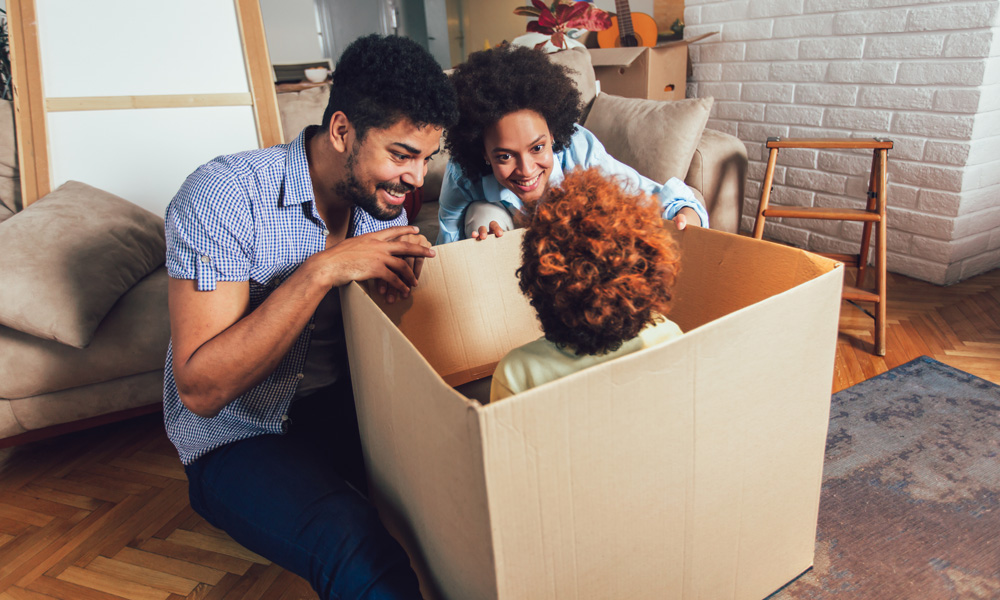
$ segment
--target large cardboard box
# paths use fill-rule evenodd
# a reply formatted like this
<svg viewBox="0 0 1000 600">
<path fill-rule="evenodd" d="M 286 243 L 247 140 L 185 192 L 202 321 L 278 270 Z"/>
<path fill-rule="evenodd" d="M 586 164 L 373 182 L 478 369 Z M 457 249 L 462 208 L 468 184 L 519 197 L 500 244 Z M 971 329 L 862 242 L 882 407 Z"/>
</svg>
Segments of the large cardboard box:
<svg viewBox="0 0 1000 600">
<path fill-rule="evenodd" d="M 715 33 L 711 32 L 695 38 L 667 43 L 653 47 L 626 47 L 589 50 L 596 78 L 600 83 L 600 91 L 626 97 L 662 100 L 681 100 L 685 98 L 688 60 L 688 46 Z"/>
<path fill-rule="evenodd" d="M 407 301 L 387 306 L 355 283 L 341 290 L 355 394 L 372 493 L 384 521 L 408 549 L 430 599 L 761 599 L 801 573 L 812 564 L 830 396 L 843 269 L 839 263 L 799 250 L 691 226 L 676 235 L 683 260 L 670 317 L 687 333 L 668 343 L 617 359 L 488 406 L 464 396 L 452 387 L 490 374 L 503 353 L 540 335 L 532 310 L 518 289 L 514 271 L 520 262 L 520 231 L 482 242 L 466 241 L 437 247 L 438 257 L 426 261 L 419 285 Z"/>
</svg>

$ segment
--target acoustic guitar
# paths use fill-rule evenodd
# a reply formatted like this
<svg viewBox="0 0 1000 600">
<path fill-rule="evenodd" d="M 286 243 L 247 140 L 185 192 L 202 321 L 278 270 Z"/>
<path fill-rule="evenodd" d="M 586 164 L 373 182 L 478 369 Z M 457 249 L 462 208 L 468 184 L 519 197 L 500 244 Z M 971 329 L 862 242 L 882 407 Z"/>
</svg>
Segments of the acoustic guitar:
<svg viewBox="0 0 1000 600">
<path fill-rule="evenodd" d="M 631 47 L 644 46 L 652 47 L 656 45 L 658 33 L 658 28 L 653 18 L 645 13 L 631 13 L 627 0 L 615 0 L 617 16 L 612 18 L 612 26 L 605 30 L 597 32 L 599 48 Z"/>
</svg>

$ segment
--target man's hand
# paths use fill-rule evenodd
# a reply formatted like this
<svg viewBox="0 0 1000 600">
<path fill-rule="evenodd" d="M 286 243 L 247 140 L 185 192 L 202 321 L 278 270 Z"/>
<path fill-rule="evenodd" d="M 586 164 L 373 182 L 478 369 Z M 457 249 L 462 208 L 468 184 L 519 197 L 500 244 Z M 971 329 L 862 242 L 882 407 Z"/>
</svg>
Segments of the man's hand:
<svg viewBox="0 0 1000 600">
<path fill-rule="evenodd" d="M 677 212 L 672 220 L 675 224 L 678 230 L 682 230 L 689 224 L 693 226 L 702 226 L 701 220 L 696 211 L 689 207 L 684 207 Z"/>
<path fill-rule="evenodd" d="M 322 298 L 334 287 L 356 280 L 382 279 L 396 289 L 406 292 L 418 282 L 412 265 L 404 257 L 418 260 L 435 255 L 432 249 L 421 244 L 402 240 L 405 236 L 416 236 L 417 227 L 401 226 L 347 239 L 310 257 L 258 307 L 249 314 L 249 282 L 218 282 L 215 292 L 198 292 L 194 281 L 170 279 L 169 302 L 175 380 L 183 403 L 194 413 L 207 418 L 214 416 L 227 404 L 273 372 L 308 322 Z"/>
<path fill-rule="evenodd" d="M 422 234 L 405 234 L 389 241 L 400 241 L 415 244 L 427 249 L 431 249 L 431 243 Z M 418 281 L 419 279 L 425 257 L 423 256 L 407 256 L 405 260 L 409 266 Z M 396 291 L 388 287 L 387 283 L 383 280 L 379 280 L 377 286 L 378 292 L 383 295 L 388 303 L 393 303 L 396 298 Z M 409 291 L 405 291 L 400 294 L 401 298 L 407 298 L 409 295 Z"/>
<path fill-rule="evenodd" d="M 504 231 L 497 221 L 491 221 L 489 226 L 480 226 L 477 231 L 474 231 L 471 236 L 471 239 L 480 240 L 485 240 L 490 233 L 497 237 L 501 237 L 503 235 Z"/>
<path fill-rule="evenodd" d="M 421 244 L 400 239 L 410 235 L 427 243 L 423 236 L 416 235 L 419 230 L 412 226 L 396 226 L 379 231 L 346 239 L 329 248 L 310 257 L 303 265 L 329 288 L 338 287 L 352 281 L 381 280 L 401 293 L 408 294 L 411 288 L 417 285 L 417 277 L 414 272 L 414 266 L 406 258 L 421 259 L 435 256 L 435 252 L 428 243 L 426 247 Z"/>
</svg>

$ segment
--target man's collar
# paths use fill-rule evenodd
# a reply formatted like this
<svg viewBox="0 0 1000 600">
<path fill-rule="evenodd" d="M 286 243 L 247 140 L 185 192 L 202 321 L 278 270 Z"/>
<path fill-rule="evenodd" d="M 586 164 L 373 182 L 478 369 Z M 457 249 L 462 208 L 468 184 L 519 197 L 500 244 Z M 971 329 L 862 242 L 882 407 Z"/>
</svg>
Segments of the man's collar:
<svg viewBox="0 0 1000 600">
<path fill-rule="evenodd" d="M 316 201 L 310 174 L 306 148 L 309 139 L 315 131 L 318 126 L 312 125 L 303 129 L 291 143 L 285 159 L 286 163 L 285 173 L 279 205 L 286 206 Z"/>
</svg>

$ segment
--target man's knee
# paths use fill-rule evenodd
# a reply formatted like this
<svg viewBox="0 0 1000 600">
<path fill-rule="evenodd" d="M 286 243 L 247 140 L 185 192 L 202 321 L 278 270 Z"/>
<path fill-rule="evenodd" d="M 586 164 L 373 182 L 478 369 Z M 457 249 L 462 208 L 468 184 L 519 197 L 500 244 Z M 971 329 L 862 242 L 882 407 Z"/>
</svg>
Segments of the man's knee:
<svg viewBox="0 0 1000 600">
<path fill-rule="evenodd" d="M 300 530 L 313 557 L 308 575 L 310 581 L 323 597 L 356 598 L 418 598 L 415 576 L 410 567 L 409 559 L 402 547 L 386 530 L 373 507 L 358 494 L 349 501 L 339 500 L 334 507 L 312 506 L 301 515 Z"/>
</svg>

